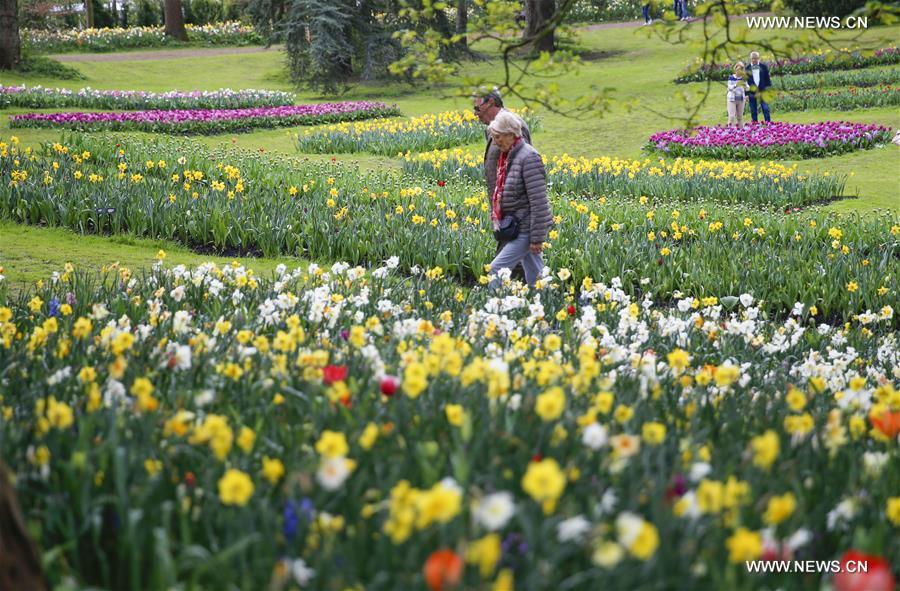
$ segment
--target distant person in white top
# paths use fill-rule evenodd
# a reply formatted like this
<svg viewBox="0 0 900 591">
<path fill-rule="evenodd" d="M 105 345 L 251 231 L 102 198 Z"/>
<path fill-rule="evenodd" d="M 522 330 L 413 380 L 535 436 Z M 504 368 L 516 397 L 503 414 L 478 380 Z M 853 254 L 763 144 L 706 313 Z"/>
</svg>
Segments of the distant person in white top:
<svg viewBox="0 0 900 591">
<path fill-rule="evenodd" d="M 740 127 L 744 126 L 742 120 L 748 84 L 743 62 L 737 62 L 734 67 L 733 73 L 729 77 L 727 83 L 727 102 L 728 124 Z"/>
</svg>

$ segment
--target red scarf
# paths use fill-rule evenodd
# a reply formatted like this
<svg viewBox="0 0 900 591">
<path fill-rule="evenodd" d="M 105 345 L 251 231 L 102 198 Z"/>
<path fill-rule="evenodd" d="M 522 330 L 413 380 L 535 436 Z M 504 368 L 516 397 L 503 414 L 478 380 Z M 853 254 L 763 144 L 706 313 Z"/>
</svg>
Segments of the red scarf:
<svg viewBox="0 0 900 591">
<path fill-rule="evenodd" d="M 497 175 L 494 192 L 491 196 L 491 219 L 494 229 L 499 228 L 499 223 L 502 218 L 502 211 L 501 204 L 506 178 L 508 154 L 519 144 L 520 138 L 516 138 L 513 144 L 507 152 L 501 152 L 498 161 Z"/>
</svg>

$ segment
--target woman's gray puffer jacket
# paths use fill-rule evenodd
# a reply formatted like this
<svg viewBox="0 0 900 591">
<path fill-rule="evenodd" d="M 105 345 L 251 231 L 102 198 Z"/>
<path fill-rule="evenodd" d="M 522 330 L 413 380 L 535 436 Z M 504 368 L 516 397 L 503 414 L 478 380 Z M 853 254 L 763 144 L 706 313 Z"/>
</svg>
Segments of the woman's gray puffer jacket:
<svg viewBox="0 0 900 591">
<path fill-rule="evenodd" d="M 506 177 L 501 202 L 502 216 L 513 215 L 519 220 L 520 233 L 527 233 L 532 244 L 545 242 L 553 220 L 547 195 L 546 173 L 541 156 L 532 146 L 524 141 L 520 141 L 510 152 L 508 157 Z"/>
</svg>

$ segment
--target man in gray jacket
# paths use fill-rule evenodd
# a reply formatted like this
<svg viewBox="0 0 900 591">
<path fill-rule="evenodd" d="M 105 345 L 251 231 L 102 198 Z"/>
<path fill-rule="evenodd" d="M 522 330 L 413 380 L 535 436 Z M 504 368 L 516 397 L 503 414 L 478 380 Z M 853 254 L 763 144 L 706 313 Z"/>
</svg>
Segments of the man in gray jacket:
<svg viewBox="0 0 900 591">
<path fill-rule="evenodd" d="M 494 90 L 476 93 L 473 97 L 473 111 L 479 119 L 485 126 L 485 132 L 486 146 L 484 154 L 484 171 L 488 197 L 493 193 L 496 181 L 497 167 L 500 150 L 493 142 L 490 134 L 487 128 L 500 112 L 510 112 L 504 107 L 500 91 Z M 527 125 L 522 119 L 522 139 L 527 143 L 531 144 L 530 131 Z"/>
</svg>

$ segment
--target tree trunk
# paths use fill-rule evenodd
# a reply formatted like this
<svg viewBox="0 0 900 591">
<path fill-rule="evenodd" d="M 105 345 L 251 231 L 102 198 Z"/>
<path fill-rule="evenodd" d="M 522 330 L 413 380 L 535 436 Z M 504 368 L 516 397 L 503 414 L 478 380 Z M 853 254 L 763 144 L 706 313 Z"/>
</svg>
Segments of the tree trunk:
<svg viewBox="0 0 900 591">
<path fill-rule="evenodd" d="M 184 22 L 184 18 L 181 0 L 165 0 L 164 7 L 165 34 L 177 40 L 184 41 L 188 40 Z"/>
<path fill-rule="evenodd" d="M 532 47 L 538 51 L 545 51 L 552 52 L 556 50 L 555 39 L 555 34 L 553 29 L 548 30 L 538 37 L 539 33 L 546 23 L 553 18 L 556 10 L 556 4 L 555 0 L 526 0 L 525 5 L 525 13 L 527 24 L 525 32 L 526 37 L 533 38 Z"/>
<path fill-rule="evenodd" d="M 0 0 L 0 69 L 10 70 L 17 67 L 21 59 L 21 44 L 19 35 L 17 5 L 17 0 Z"/>
<path fill-rule="evenodd" d="M 94 17 L 93 0 L 85 0 L 84 3 L 86 19 L 86 28 L 94 28 Z"/>
<path fill-rule="evenodd" d="M 468 22 L 468 16 L 467 14 L 468 4 L 467 0 L 457 0 L 457 7 L 455 31 L 456 35 L 463 35 L 457 43 L 459 49 L 463 50 L 467 50 L 467 37 L 466 37 Z"/>
<path fill-rule="evenodd" d="M 40 555 L 28 531 L 18 503 L 16 492 L 9 480 L 6 467 L 0 462 L 0 589 L 27 589 L 31 591 L 46 591 L 47 585 L 41 567 Z M 4 9 L 9 0 L 4 0 L 0 5 Z"/>
</svg>

